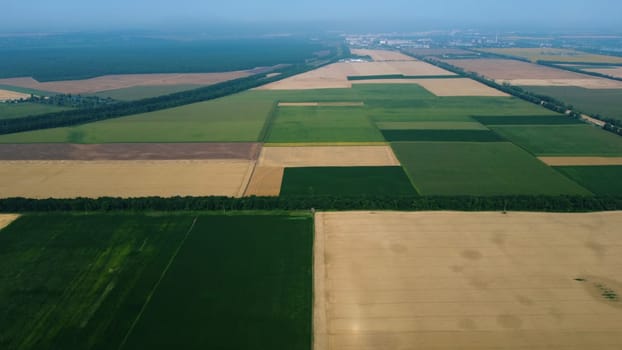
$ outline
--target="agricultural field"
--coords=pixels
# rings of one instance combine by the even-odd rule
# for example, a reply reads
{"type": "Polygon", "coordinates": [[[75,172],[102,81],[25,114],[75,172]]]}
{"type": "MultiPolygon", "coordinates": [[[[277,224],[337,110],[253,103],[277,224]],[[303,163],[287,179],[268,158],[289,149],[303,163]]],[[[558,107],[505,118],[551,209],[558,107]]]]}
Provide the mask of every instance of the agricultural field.
{"type": "Polygon", "coordinates": [[[139,86],[103,91],[95,93],[94,95],[103,98],[111,98],[120,101],[130,101],[137,100],[165,95],[194,89],[201,87],[203,85],[191,84],[184,84],[182,85],[165,85],[143,86],[139,86]]]}
{"type": "MultiPolygon", "coordinates": [[[[413,121],[409,122],[377,122],[376,125],[380,130],[489,130],[483,125],[474,121],[457,121],[453,122],[443,121],[413,121]]],[[[509,116],[504,118],[510,118],[509,116]]]]}
{"type": "Polygon", "coordinates": [[[264,147],[257,162],[258,166],[275,167],[326,167],[335,166],[339,167],[360,166],[398,166],[399,163],[391,147],[387,146],[296,146],[292,147],[288,146],[281,146],[277,147],[264,147]]]}
{"type": "Polygon", "coordinates": [[[620,165],[600,166],[564,166],[556,167],[556,169],[594,193],[599,195],[608,196],[622,195],[622,171],[622,163],[617,163],[620,165]]]}
{"type": "Polygon", "coordinates": [[[30,96],[30,95],[18,92],[7,90],[0,89],[0,103],[3,102],[7,101],[23,99],[31,97],[30,96]]]}
{"type": "Polygon", "coordinates": [[[181,213],[175,215],[121,214],[74,215],[70,214],[28,215],[22,217],[0,232],[0,256],[3,262],[0,269],[0,346],[5,349],[134,349],[138,348],[167,349],[171,346],[181,346],[185,349],[224,348],[267,349],[311,349],[312,262],[313,225],[311,217],[293,214],[223,215],[196,215],[181,213]]]}
{"type": "Polygon", "coordinates": [[[590,195],[588,191],[542,163],[525,151],[509,142],[398,142],[391,145],[420,195],[497,195],[504,194],[521,195],[552,195],[569,194],[590,195]]]}
{"type": "Polygon", "coordinates": [[[0,103],[0,119],[6,119],[17,118],[35,115],[67,110],[69,108],[61,107],[50,105],[39,104],[33,103],[0,103]]]}
{"type": "Polygon", "coordinates": [[[622,138],[618,136],[595,127],[587,125],[554,125],[550,126],[538,125],[532,125],[530,126],[497,126],[491,127],[494,131],[500,134],[509,140],[522,147],[530,152],[539,156],[622,156],[622,138]]]}
{"type": "Polygon", "coordinates": [[[316,214],[315,259],[314,341],[316,350],[367,349],[395,350],[416,347],[431,349],[477,348],[482,349],[548,349],[552,348],[611,349],[622,346],[618,325],[622,320],[620,305],[619,257],[622,252],[622,237],[618,234],[622,219],[621,212],[578,214],[522,213],[400,212],[338,212],[316,214]]]}
{"type": "Polygon", "coordinates": [[[589,89],[578,87],[562,87],[552,86],[548,87],[538,86],[525,86],[524,88],[528,91],[552,97],[573,106],[577,109],[587,114],[594,115],[600,115],[607,118],[617,119],[622,121],[622,105],[620,102],[622,99],[622,89],[589,89]]]}
{"type": "Polygon", "coordinates": [[[283,181],[280,193],[283,196],[339,196],[354,197],[391,196],[396,197],[417,195],[403,169],[397,166],[391,167],[319,167],[297,168],[286,168],[284,172],[283,181]]]}
{"type": "Polygon", "coordinates": [[[505,139],[492,131],[488,130],[439,130],[382,130],[383,135],[387,141],[392,142],[430,141],[457,142],[496,142],[505,141],[505,139]]]}
{"type": "Polygon", "coordinates": [[[594,66],[591,68],[583,68],[583,70],[590,72],[598,73],[607,75],[612,76],[618,78],[622,78],[622,67],[618,66],[594,66]]]}
{"type": "Polygon", "coordinates": [[[16,214],[0,214],[0,230],[6,227],[11,223],[16,220],[19,216],[16,214]]]}
{"type": "Polygon", "coordinates": [[[125,198],[158,196],[163,197],[186,196],[223,196],[238,197],[243,195],[253,168],[253,163],[247,160],[231,159],[218,160],[156,160],[108,161],[0,161],[0,198],[22,197],[29,198],[69,198],[86,197],[90,198],[107,197],[121,197],[125,198]]]}
{"type": "Polygon", "coordinates": [[[0,135],[0,143],[92,143],[171,142],[253,142],[259,140],[266,119],[272,110],[273,101],[258,94],[247,92],[219,99],[159,111],[75,126],[4,135],[0,135]]]}
{"type": "Polygon", "coordinates": [[[592,54],[574,50],[567,49],[547,48],[489,48],[485,49],[477,49],[479,51],[517,57],[529,60],[533,62],[544,61],[572,63],[618,63],[622,64],[622,57],[611,56],[592,54]]]}
{"type": "Polygon", "coordinates": [[[483,124],[488,126],[501,125],[557,125],[580,124],[584,124],[583,121],[560,114],[558,115],[526,116],[515,116],[511,117],[507,116],[473,116],[474,119],[483,124]]]}

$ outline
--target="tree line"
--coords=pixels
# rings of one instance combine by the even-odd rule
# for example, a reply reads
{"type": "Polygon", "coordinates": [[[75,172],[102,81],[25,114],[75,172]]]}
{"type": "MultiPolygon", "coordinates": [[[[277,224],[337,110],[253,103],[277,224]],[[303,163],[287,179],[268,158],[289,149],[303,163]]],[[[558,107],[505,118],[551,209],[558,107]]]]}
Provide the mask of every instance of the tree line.
{"type": "Polygon", "coordinates": [[[36,199],[16,198],[0,199],[0,212],[97,212],[120,211],[214,211],[267,210],[328,210],[332,211],[353,210],[384,210],[417,211],[449,210],[462,211],[523,211],[546,212],[585,212],[622,210],[622,196],[522,196],[434,196],[391,197],[375,196],[360,196],[356,197],[330,196],[296,197],[246,197],[242,198],[222,197],[177,197],[167,198],[155,197],[133,198],[128,199],[107,197],[95,199],[84,198],[68,199],[36,199]]]}

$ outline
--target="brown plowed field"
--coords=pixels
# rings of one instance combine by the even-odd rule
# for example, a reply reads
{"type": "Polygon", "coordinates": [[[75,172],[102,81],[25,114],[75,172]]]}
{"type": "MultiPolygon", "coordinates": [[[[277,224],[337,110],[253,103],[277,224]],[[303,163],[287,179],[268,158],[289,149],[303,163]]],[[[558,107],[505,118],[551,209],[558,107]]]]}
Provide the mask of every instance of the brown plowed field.
{"type": "Polygon", "coordinates": [[[278,196],[280,193],[281,186],[284,173],[284,168],[280,167],[265,167],[257,166],[254,171],[244,196],[278,196]]]}
{"type": "Polygon", "coordinates": [[[258,165],[264,167],[310,167],[333,166],[396,166],[400,165],[390,146],[301,146],[299,147],[263,147],[258,161],[258,165]]]}
{"type": "Polygon", "coordinates": [[[257,160],[262,145],[256,143],[166,143],[162,144],[146,143],[121,143],[117,144],[0,144],[0,160],[179,160],[202,159],[236,159],[257,160]]]}
{"type": "Polygon", "coordinates": [[[13,214],[0,214],[0,230],[8,226],[8,225],[19,217],[19,215],[13,214]]]}
{"type": "Polygon", "coordinates": [[[539,157],[539,159],[546,164],[552,166],[595,166],[618,165],[622,165],[622,157],[539,157]]]}
{"type": "Polygon", "coordinates": [[[245,77],[254,74],[250,71],[232,71],[234,72],[212,73],[165,74],[139,74],[117,75],[109,75],[83,80],[58,81],[50,82],[39,82],[31,78],[14,78],[0,79],[0,84],[53,92],[70,94],[91,93],[140,86],[186,85],[210,85],[229,80],[245,77]]]}
{"type": "Polygon", "coordinates": [[[316,350],[367,349],[397,350],[411,349],[622,349],[622,278],[619,273],[622,262],[622,235],[618,234],[622,223],[622,212],[578,214],[528,213],[396,212],[343,212],[316,214],[315,259],[314,258],[315,290],[314,325],[316,350]]]}
{"type": "Polygon", "coordinates": [[[30,95],[11,91],[7,90],[4,90],[0,89],[0,102],[8,101],[13,100],[17,100],[23,98],[25,99],[30,97],[30,95]]]}
{"type": "Polygon", "coordinates": [[[83,197],[94,198],[106,196],[123,198],[153,196],[169,197],[178,196],[242,196],[250,177],[254,162],[246,160],[133,160],[131,161],[0,161],[0,198],[20,197],[33,198],[68,198],[83,197]]]}

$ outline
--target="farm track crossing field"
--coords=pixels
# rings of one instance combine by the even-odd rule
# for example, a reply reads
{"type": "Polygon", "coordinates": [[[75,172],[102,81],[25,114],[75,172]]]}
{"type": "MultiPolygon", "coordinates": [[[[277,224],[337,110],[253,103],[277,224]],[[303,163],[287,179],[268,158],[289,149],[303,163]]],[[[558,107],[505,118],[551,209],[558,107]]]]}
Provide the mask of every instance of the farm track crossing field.
{"type": "Polygon", "coordinates": [[[520,213],[400,212],[342,212],[316,214],[315,261],[315,297],[314,320],[315,350],[368,349],[396,350],[413,348],[432,349],[558,349],[614,349],[622,346],[618,324],[622,321],[620,302],[622,287],[619,272],[622,238],[618,233],[622,220],[621,212],[577,214],[520,213]],[[603,294],[616,296],[611,300],[603,294]]]}
{"type": "Polygon", "coordinates": [[[238,159],[257,160],[261,147],[260,143],[175,143],[155,144],[151,143],[85,144],[68,144],[5,144],[0,147],[0,160],[180,160],[203,159],[238,159]]]}
{"type": "Polygon", "coordinates": [[[339,167],[358,166],[400,166],[399,162],[395,156],[391,147],[387,146],[302,146],[300,147],[263,147],[257,165],[271,167],[324,167],[335,166],[339,167]]]}
{"type": "Polygon", "coordinates": [[[320,167],[298,168],[286,168],[284,173],[281,191],[281,196],[343,196],[354,197],[359,196],[363,197],[368,196],[413,196],[418,195],[401,167],[394,166],[392,167],[320,167]]]}
{"type": "Polygon", "coordinates": [[[419,193],[426,195],[552,195],[570,194],[589,195],[588,191],[542,163],[525,151],[508,142],[398,142],[391,145],[419,193]]]}
{"type": "Polygon", "coordinates": [[[612,165],[610,166],[566,166],[556,167],[556,169],[594,193],[602,196],[622,195],[622,182],[619,180],[622,179],[622,165],[612,165]]]}
{"type": "Polygon", "coordinates": [[[169,349],[173,345],[188,349],[220,348],[271,349],[309,349],[311,342],[312,249],[313,235],[311,217],[292,214],[224,215],[160,214],[104,214],[78,215],[56,213],[48,215],[25,215],[0,232],[0,330],[0,343],[3,349],[44,350],[136,349],[140,348],[169,349]]]}
{"type": "Polygon", "coordinates": [[[509,140],[531,152],[539,156],[622,156],[622,138],[618,136],[595,127],[587,125],[553,125],[549,126],[539,125],[534,125],[530,126],[495,126],[491,128],[509,140]]]}
{"type": "Polygon", "coordinates": [[[549,87],[535,86],[526,86],[525,89],[534,93],[549,96],[566,103],[572,105],[577,109],[587,114],[594,115],[598,114],[604,117],[616,119],[622,121],[622,103],[619,102],[622,100],[622,89],[587,89],[579,87],[559,87],[553,86],[549,87]]]}
{"type": "Polygon", "coordinates": [[[390,142],[417,141],[428,141],[451,142],[496,142],[505,141],[505,139],[492,131],[488,130],[383,130],[382,133],[386,140],[390,142]]]}
{"type": "Polygon", "coordinates": [[[76,126],[25,132],[0,136],[0,143],[103,143],[124,143],[143,142],[150,143],[173,142],[253,142],[258,141],[268,115],[272,112],[273,100],[262,95],[247,92],[218,99],[147,113],[76,126]]]}
{"type": "Polygon", "coordinates": [[[242,160],[133,160],[131,161],[0,161],[0,178],[4,179],[0,185],[0,196],[4,198],[19,197],[34,198],[119,197],[123,198],[157,196],[165,197],[184,196],[242,196],[248,182],[253,165],[252,161],[242,160]]]}

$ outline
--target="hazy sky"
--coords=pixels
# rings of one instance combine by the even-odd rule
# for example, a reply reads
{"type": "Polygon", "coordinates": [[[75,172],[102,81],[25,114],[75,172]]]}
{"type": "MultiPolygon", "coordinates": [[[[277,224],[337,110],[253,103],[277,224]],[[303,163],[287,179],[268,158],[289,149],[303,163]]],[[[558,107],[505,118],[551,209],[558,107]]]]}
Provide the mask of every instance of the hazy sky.
{"type": "Polygon", "coordinates": [[[17,28],[22,29],[32,26],[38,28],[77,27],[135,26],[154,25],[159,22],[221,20],[265,21],[367,20],[388,21],[394,20],[439,21],[446,25],[452,22],[462,24],[492,23],[497,24],[524,22],[538,24],[547,23],[549,19],[567,25],[574,22],[597,25],[622,23],[622,1],[618,0],[420,0],[227,0],[220,1],[204,0],[32,0],[3,0],[0,6],[0,32],[17,28]]]}

